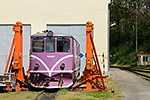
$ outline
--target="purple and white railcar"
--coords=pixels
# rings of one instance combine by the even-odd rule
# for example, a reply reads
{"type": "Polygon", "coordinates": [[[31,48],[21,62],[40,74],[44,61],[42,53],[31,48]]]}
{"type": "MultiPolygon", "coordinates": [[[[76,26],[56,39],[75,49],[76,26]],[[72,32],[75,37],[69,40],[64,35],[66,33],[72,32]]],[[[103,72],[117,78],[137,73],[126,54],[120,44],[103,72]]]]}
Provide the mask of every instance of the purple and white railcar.
{"type": "Polygon", "coordinates": [[[75,79],[76,79],[80,72],[80,56],[79,58],[80,50],[80,44],[71,36],[52,36],[52,31],[46,31],[43,33],[35,34],[31,36],[31,42],[30,61],[30,75],[31,83],[32,85],[41,88],[39,87],[50,88],[63,88],[70,87],[73,83],[75,79]]]}

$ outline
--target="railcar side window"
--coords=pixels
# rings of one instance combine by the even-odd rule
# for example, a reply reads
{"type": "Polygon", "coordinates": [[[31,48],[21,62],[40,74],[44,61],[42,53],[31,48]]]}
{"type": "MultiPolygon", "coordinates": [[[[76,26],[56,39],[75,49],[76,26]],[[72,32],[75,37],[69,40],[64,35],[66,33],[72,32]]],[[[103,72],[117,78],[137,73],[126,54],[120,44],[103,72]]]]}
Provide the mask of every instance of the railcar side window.
{"type": "Polygon", "coordinates": [[[44,39],[33,39],[32,44],[32,51],[35,52],[44,52],[44,39]]]}
{"type": "Polygon", "coordinates": [[[46,39],[46,52],[55,52],[55,39],[46,39]]]}
{"type": "Polygon", "coordinates": [[[70,52],[70,39],[57,39],[57,52],[70,52]]]}

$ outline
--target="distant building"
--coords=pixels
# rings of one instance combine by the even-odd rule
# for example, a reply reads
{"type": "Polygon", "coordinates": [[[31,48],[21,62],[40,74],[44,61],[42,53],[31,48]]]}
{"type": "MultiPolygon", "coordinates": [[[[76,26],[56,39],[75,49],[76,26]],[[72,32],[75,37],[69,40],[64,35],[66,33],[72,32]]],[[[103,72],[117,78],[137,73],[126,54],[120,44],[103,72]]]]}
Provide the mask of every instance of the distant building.
{"type": "Polygon", "coordinates": [[[150,65],[150,52],[140,51],[141,52],[136,52],[137,56],[137,65],[140,66],[146,66],[150,65]]]}

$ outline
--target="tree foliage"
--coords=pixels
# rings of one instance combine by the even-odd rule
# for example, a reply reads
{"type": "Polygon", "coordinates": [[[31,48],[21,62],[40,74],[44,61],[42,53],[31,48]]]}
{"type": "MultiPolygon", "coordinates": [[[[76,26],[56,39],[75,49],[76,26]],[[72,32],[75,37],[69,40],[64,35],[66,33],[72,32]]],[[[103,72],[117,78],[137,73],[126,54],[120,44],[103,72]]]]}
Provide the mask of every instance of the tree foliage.
{"type": "Polygon", "coordinates": [[[110,27],[110,53],[112,56],[112,58],[110,59],[112,63],[120,62],[120,64],[132,64],[136,62],[136,57],[135,53],[136,49],[136,27],[137,29],[137,47],[138,51],[146,51],[150,52],[150,0],[113,0],[113,2],[110,8],[111,10],[111,20],[110,24],[116,23],[115,24],[115,25],[110,27]],[[137,23],[137,28],[136,25],[136,21],[137,23]]]}

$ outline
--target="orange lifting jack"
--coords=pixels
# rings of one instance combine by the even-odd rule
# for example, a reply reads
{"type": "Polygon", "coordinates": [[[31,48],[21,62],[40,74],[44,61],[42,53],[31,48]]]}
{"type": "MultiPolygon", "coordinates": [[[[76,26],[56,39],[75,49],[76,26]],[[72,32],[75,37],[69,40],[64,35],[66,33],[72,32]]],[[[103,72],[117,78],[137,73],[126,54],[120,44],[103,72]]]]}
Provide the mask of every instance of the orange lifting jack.
{"type": "MultiPolygon", "coordinates": [[[[23,34],[22,23],[19,21],[17,21],[15,25],[13,27],[13,31],[15,32],[13,40],[11,47],[11,48],[7,62],[5,70],[5,73],[11,73],[13,72],[15,73],[15,77],[12,77],[12,78],[17,80],[16,83],[16,90],[21,90],[22,88],[20,87],[23,82],[24,84],[24,67],[22,65],[23,47],[23,34]]],[[[3,74],[5,75],[7,74],[3,74]]]]}
{"type": "Polygon", "coordinates": [[[72,88],[72,90],[78,90],[93,91],[103,91],[107,92],[108,90],[108,89],[104,81],[105,78],[107,78],[103,76],[101,71],[99,61],[97,55],[96,50],[93,39],[92,35],[92,31],[94,28],[91,21],[88,21],[86,24],[86,66],[84,70],[83,77],[83,78],[82,82],[78,85],[72,88]],[[84,84],[86,84],[86,86],[85,88],[81,87],[83,88],[79,87],[84,84]],[[96,65],[93,65],[92,60],[94,60],[95,64],[96,65]]]}

